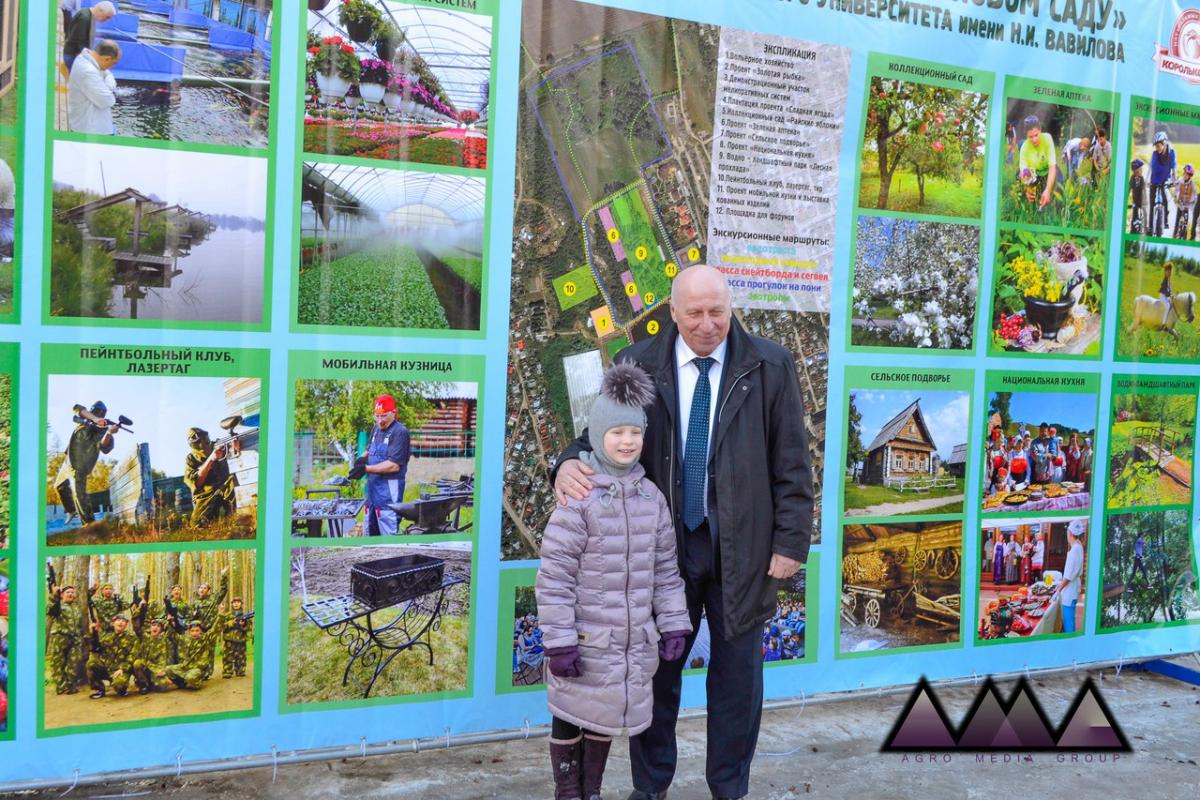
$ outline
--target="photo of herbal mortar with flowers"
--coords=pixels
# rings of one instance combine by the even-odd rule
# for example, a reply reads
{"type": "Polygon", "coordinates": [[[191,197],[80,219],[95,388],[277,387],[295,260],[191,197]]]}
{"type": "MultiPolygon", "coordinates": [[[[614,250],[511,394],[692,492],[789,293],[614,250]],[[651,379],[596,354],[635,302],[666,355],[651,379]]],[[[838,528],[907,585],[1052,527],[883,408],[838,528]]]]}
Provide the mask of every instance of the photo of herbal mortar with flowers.
{"type": "Polygon", "coordinates": [[[1001,230],[994,291],[991,345],[992,352],[1015,352],[1099,355],[1102,329],[1104,243],[1097,237],[1001,230]]]}

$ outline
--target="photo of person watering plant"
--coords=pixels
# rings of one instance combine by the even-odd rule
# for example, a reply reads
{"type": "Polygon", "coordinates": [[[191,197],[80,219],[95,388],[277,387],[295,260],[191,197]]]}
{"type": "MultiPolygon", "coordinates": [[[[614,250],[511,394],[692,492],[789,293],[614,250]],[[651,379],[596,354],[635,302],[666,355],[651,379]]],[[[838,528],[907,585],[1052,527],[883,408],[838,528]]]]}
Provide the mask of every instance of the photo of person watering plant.
{"type": "Polygon", "coordinates": [[[304,153],[482,169],[487,167],[493,27],[492,17],[455,9],[386,0],[309,0],[305,44],[304,153]]]}
{"type": "Polygon", "coordinates": [[[1191,504],[1196,422],[1196,393],[1177,394],[1131,390],[1114,390],[1112,423],[1109,441],[1108,509],[1120,509],[1191,504]]]}
{"type": "Polygon", "coordinates": [[[463,382],[432,383],[365,380],[301,380],[296,382],[293,416],[291,536],[328,538],[458,533],[472,531],[474,520],[478,384],[463,382]]]}
{"type": "Polygon", "coordinates": [[[50,374],[46,384],[45,484],[44,528],[47,544],[52,547],[73,545],[254,539],[258,529],[261,381],[256,378],[160,377],[50,374]]]}
{"type": "Polygon", "coordinates": [[[1000,218],[1002,222],[1042,225],[1081,230],[1103,230],[1107,227],[1112,159],[1111,124],[1113,116],[1111,111],[1061,105],[1040,101],[1009,98],[1006,109],[1006,125],[1015,132],[1016,158],[1012,158],[1012,148],[1005,148],[1002,158],[1000,218]]]}
{"type": "Polygon", "coordinates": [[[268,159],[68,141],[55,141],[53,150],[52,225],[48,289],[49,314],[53,317],[254,325],[263,320],[268,159]]]}
{"type": "Polygon", "coordinates": [[[1198,199],[1196,169],[1200,167],[1200,126],[1148,117],[1135,116],[1132,123],[1130,149],[1130,168],[1125,199],[1125,230],[1131,234],[1190,241],[1197,241],[1197,207],[1198,199]]]}
{"type": "Polygon", "coordinates": [[[867,117],[860,163],[859,208],[946,216],[980,218],[982,211],[985,131],[989,104],[989,95],[909,81],[875,76],[870,81],[867,104],[867,117]]]}
{"type": "Polygon", "coordinates": [[[1108,518],[1101,569],[1104,590],[1099,624],[1100,630],[1115,630],[1200,620],[1200,596],[1197,592],[1197,578],[1189,511],[1182,509],[1142,513],[1113,515],[1108,518]]]}
{"type": "Polygon", "coordinates": [[[464,542],[444,542],[435,544],[295,547],[290,550],[285,663],[286,679],[281,697],[289,706],[336,702],[378,700],[420,695],[455,696],[467,692],[471,638],[472,544],[464,542]]]}
{"type": "Polygon", "coordinates": [[[973,344],[979,280],[980,230],[977,225],[959,225],[880,217],[859,216],[854,260],[852,346],[960,350],[970,350],[973,344]]]}
{"type": "Polygon", "coordinates": [[[342,328],[359,334],[375,329],[479,330],[484,280],[483,241],[486,181],[482,178],[377,167],[305,162],[301,174],[300,247],[297,287],[297,321],[300,325],[342,328]]]}
{"type": "Polygon", "coordinates": [[[1104,303],[1106,248],[1103,238],[1071,234],[1041,233],[1001,228],[995,272],[992,308],[990,351],[995,354],[1010,352],[1041,354],[1079,354],[1099,357],[1101,352],[1102,314],[1104,303]]]}
{"type": "Polygon", "coordinates": [[[263,150],[268,144],[271,112],[272,44],[280,4],[267,0],[193,0],[188,3],[144,0],[135,3],[100,0],[96,2],[59,2],[60,14],[51,18],[57,56],[53,60],[52,101],[54,128],[65,132],[227,145],[263,150]]]}
{"type": "Polygon", "coordinates": [[[1117,355],[1129,359],[1191,362],[1200,357],[1200,338],[1195,323],[1197,297],[1200,293],[1200,248],[1147,242],[1141,239],[1126,239],[1121,269],[1117,355]]]}
{"type": "Polygon", "coordinates": [[[253,549],[197,551],[131,552],[47,557],[43,568],[45,649],[38,689],[42,699],[42,725],[47,729],[94,728],[118,723],[152,725],[159,721],[215,714],[247,717],[256,706],[256,669],[259,661],[257,555],[253,549]]]}

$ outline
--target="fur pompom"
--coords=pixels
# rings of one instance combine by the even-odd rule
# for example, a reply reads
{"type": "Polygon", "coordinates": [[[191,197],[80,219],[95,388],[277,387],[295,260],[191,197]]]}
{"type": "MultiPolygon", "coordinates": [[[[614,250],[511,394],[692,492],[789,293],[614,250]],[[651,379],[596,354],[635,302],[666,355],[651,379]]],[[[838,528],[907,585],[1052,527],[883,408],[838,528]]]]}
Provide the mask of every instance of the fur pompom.
{"type": "Polygon", "coordinates": [[[619,363],[613,365],[604,375],[600,391],[602,395],[617,404],[641,408],[653,402],[655,395],[655,387],[649,376],[635,364],[619,363]]]}

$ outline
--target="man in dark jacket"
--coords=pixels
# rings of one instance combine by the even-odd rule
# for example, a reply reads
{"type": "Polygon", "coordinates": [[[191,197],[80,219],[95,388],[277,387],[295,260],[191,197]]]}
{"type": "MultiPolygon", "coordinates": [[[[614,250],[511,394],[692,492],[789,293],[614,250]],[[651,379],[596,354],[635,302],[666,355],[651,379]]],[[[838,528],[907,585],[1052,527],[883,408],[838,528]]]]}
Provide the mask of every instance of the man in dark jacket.
{"type": "MultiPolygon", "coordinates": [[[[693,629],[698,631],[701,613],[706,610],[711,634],[708,709],[707,781],[715,799],[745,797],[762,713],[762,625],[775,610],[779,582],[792,576],[808,557],[813,515],[813,485],[801,397],[792,354],[778,344],[750,335],[732,318],[730,290],[719,270],[698,264],[681,272],[672,286],[671,324],[658,335],[621,350],[616,360],[637,363],[653,377],[659,393],[650,408],[641,464],[667,498],[675,518],[681,572],[684,577],[693,629]]],[[[664,799],[677,765],[675,732],[684,662],[663,662],[654,678],[654,717],[650,729],[630,740],[634,800],[664,799]]],[[[558,499],[587,496],[590,472],[576,457],[587,448],[587,431],[559,457],[554,486],[558,499]]]]}
{"type": "Polygon", "coordinates": [[[116,8],[110,0],[104,0],[89,9],[81,9],[72,15],[69,26],[65,32],[65,38],[62,51],[65,64],[68,72],[72,69],[74,62],[84,49],[92,47],[96,34],[94,26],[108,21],[116,15],[116,8]]]}

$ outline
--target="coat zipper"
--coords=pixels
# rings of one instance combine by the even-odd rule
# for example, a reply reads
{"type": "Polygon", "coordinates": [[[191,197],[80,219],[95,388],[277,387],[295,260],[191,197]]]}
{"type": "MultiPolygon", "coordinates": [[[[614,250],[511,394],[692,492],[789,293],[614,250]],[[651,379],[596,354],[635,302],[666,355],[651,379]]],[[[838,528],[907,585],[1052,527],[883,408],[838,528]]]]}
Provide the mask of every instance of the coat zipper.
{"type": "Polygon", "coordinates": [[[629,565],[630,551],[630,539],[631,533],[626,498],[626,486],[621,482],[621,489],[622,507],[626,525],[625,530],[625,561],[624,574],[625,578],[624,597],[627,619],[625,653],[625,659],[626,679],[624,683],[625,700],[622,721],[622,728],[627,727],[624,723],[628,720],[629,700],[630,646],[632,638],[632,624],[628,593],[630,569],[629,565]]]}

